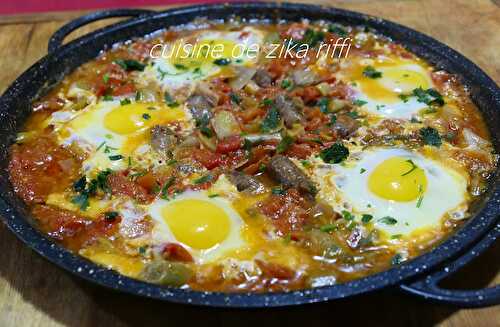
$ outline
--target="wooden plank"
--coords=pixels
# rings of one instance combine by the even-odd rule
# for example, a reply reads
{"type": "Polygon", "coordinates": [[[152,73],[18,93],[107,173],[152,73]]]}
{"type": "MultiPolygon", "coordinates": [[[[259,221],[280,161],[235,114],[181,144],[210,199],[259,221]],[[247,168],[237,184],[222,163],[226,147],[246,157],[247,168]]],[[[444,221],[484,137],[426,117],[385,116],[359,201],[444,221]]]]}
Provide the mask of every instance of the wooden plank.
{"type": "MultiPolygon", "coordinates": [[[[77,279],[41,258],[26,247],[2,225],[0,225],[0,247],[3,259],[0,265],[0,326],[96,326],[100,325],[111,326],[142,325],[163,326],[185,325],[198,322],[209,325],[233,325],[244,326],[264,323],[276,325],[313,324],[318,323],[362,325],[431,326],[498,326],[500,321],[500,307],[471,310],[460,310],[423,302],[400,294],[395,290],[334,303],[273,310],[245,311],[234,311],[191,307],[169,304],[111,292],[77,279]]],[[[497,1],[479,0],[429,1],[401,0],[362,0],[340,1],[315,0],[310,2],[336,6],[378,16],[398,22],[435,37],[461,52],[483,68],[496,82],[500,84],[500,59],[498,55],[500,40],[500,12],[497,1]]],[[[54,31],[69,19],[76,17],[83,12],[71,12],[10,18],[0,17],[0,92],[4,90],[18,75],[46,53],[47,40],[54,31]]],[[[486,285],[494,285],[500,281],[500,262],[498,258],[500,247],[498,243],[487,253],[449,282],[456,287],[482,287],[486,285]]],[[[71,37],[75,37],[107,23],[101,21],[74,33],[71,37]]]]}

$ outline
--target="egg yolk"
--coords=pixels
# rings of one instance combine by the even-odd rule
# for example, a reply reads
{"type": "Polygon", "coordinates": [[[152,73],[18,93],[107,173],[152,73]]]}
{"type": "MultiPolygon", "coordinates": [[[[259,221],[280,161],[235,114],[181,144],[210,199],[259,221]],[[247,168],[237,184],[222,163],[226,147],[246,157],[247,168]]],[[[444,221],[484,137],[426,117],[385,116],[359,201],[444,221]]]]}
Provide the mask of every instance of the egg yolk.
{"type": "Polygon", "coordinates": [[[173,202],[162,209],[162,215],[176,239],[180,242],[192,248],[201,250],[211,248],[223,242],[227,237],[230,231],[231,223],[229,218],[225,211],[213,203],[205,200],[193,199],[186,199],[173,202]]]}
{"type": "Polygon", "coordinates": [[[427,179],[424,170],[418,167],[409,159],[401,157],[392,157],[382,162],[373,170],[368,179],[368,186],[371,192],[382,198],[399,202],[405,202],[415,200],[425,192],[427,185],[427,179]]]}
{"type": "Polygon", "coordinates": [[[103,123],[106,129],[121,135],[125,135],[133,133],[145,127],[149,127],[158,123],[170,121],[182,118],[183,114],[182,110],[177,108],[172,108],[164,109],[163,107],[153,103],[133,103],[135,104],[122,105],[113,109],[105,115],[103,123]]]}
{"type": "Polygon", "coordinates": [[[411,69],[404,65],[401,66],[396,63],[376,63],[373,65],[374,69],[383,75],[378,78],[372,78],[362,75],[367,66],[358,66],[353,76],[359,83],[361,90],[368,98],[386,103],[394,103],[402,101],[399,97],[400,94],[409,94],[415,89],[420,87],[426,89],[430,87],[429,77],[425,75],[425,72],[417,68],[411,69]]]}

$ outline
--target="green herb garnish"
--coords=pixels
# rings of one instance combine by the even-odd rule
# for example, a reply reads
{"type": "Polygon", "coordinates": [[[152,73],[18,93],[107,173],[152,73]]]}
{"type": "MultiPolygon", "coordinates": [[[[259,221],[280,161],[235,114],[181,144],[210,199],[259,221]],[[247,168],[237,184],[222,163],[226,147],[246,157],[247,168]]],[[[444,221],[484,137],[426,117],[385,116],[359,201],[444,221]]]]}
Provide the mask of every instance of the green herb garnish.
{"type": "Polygon", "coordinates": [[[115,220],[119,215],[119,213],[115,211],[108,211],[110,212],[105,212],[104,216],[106,220],[106,221],[110,221],[111,222],[115,220]]]}
{"type": "Polygon", "coordinates": [[[400,176],[405,176],[411,173],[419,167],[416,165],[415,164],[411,159],[409,159],[405,161],[408,162],[411,166],[411,168],[407,171],[400,176]]]}
{"type": "Polygon", "coordinates": [[[168,107],[174,108],[179,106],[179,103],[173,99],[171,95],[167,92],[165,92],[164,95],[164,99],[168,107]]]}
{"type": "Polygon", "coordinates": [[[438,131],[435,129],[431,127],[423,127],[425,128],[421,128],[419,132],[424,144],[433,146],[437,147],[441,146],[442,142],[441,136],[440,136],[438,131]]]}
{"type": "Polygon", "coordinates": [[[357,99],[353,101],[353,104],[356,106],[362,106],[368,103],[368,102],[363,100],[357,99]]]}
{"type": "Polygon", "coordinates": [[[123,159],[123,156],[120,154],[116,155],[113,155],[109,156],[109,160],[114,161],[120,160],[123,159]]]}
{"type": "Polygon", "coordinates": [[[126,99],[122,99],[120,102],[120,105],[124,106],[125,105],[131,104],[131,100],[127,98],[124,98],[126,99]]]}
{"type": "Polygon", "coordinates": [[[212,175],[208,174],[206,175],[205,175],[194,180],[194,184],[201,184],[211,181],[212,177],[212,175]]]}
{"type": "Polygon", "coordinates": [[[276,107],[272,107],[267,111],[266,115],[262,121],[260,127],[262,132],[268,133],[274,130],[278,127],[280,120],[280,116],[278,111],[276,107]]]}
{"type": "Polygon", "coordinates": [[[363,75],[366,77],[374,79],[381,78],[382,76],[382,72],[375,70],[375,68],[371,66],[367,66],[363,71],[363,75]]]}
{"type": "Polygon", "coordinates": [[[278,153],[282,153],[287,151],[289,147],[293,144],[295,140],[291,136],[287,135],[285,135],[277,146],[276,148],[276,152],[278,153]]]}
{"type": "Polygon", "coordinates": [[[397,224],[397,220],[395,218],[388,216],[387,216],[380,218],[378,221],[388,225],[393,225],[397,224]]]}
{"type": "Polygon", "coordinates": [[[336,225],[332,224],[328,224],[324,225],[320,227],[320,231],[327,233],[330,233],[334,231],[338,228],[336,225]]]}
{"type": "Polygon", "coordinates": [[[328,148],[322,150],[319,155],[322,160],[326,163],[335,164],[337,164],[345,160],[349,155],[349,150],[343,144],[339,143],[334,144],[328,148]]]}
{"type": "Polygon", "coordinates": [[[126,59],[125,60],[121,59],[118,59],[114,61],[114,62],[127,71],[143,71],[146,66],[147,65],[143,64],[136,60],[126,59]]]}
{"type": "Polygon", "coordinates": [[[220,58],[215,60],[212,62],[216,65],[223,66],[229,65],[231,62],[231,60],[227,58],[220,58]]]}
{"type": "Polygon", "coordinates": [[[373,218],[373,216],[369,214],[363,214],[361,218],[362,223],[366,224],[370,222],[373,218]]]}

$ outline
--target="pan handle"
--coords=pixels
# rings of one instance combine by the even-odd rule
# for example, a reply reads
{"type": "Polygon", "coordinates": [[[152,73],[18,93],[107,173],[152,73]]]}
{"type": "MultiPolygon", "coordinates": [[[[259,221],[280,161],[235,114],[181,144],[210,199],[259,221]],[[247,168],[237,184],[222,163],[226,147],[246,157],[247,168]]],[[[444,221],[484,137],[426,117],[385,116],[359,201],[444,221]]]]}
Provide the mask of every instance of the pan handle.
{"type": "Polygon", "coordinates": [[[466,290],[455,290],[442,288],[438,285],[443,279],[457,271],[476,257],[494,243],[500,235],[500,222],[491,230],[490,230],[484,238],[465,254],[454,261],[447,264],[436,271],[418,280],[408,283],[401,284],[400,287],[405,292],[422,297],[425,299],[438,303],[449,304],[465,308],[482,307],[490,306],[500,304],[500,285],[495,286],[482,289],[466,290]]]}
{"type": "Polygon", "coordinates": [[[73,31],[80,27],[93,22],[103,19],[119,17],[137,17],[147,15],[155,12],[150,10],[142,9],[115,9],[113,10],[109,10],[94,12],[77,18],[62,26],[53,34],[49,40],[48,45],[48,52],[50,53],[58,49],[62,44],[66,36],[73,31]]]}

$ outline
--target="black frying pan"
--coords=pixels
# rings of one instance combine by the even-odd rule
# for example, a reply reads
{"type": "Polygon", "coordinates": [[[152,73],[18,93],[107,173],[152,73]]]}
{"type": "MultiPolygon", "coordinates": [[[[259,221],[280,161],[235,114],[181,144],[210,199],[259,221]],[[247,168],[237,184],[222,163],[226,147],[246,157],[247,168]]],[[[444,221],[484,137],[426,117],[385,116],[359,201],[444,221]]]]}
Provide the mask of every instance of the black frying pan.
{"type": "Polygon", "coordinates": [[[489,189],[472,209],[474,215],[461,229],[439,246],[427,253],[390,270],[347,283],[294,292],[257,294],[233,294],[191,291],[165,287],[146,283],[125,277],[115,272],[96,265],[85,259],[68,251],[45,236],[32,226],[30,216],[24,204],[13,192],[6,168],[9,156],[8,151],[15,138],[16,133],[30,113],[32,101],[43,94],[75,68],[97,56],[99,52],[114,43],[145,35],[153,31],[169,26],[187,23],[200,16],[212,19],[223,19],[233,15],[249,18],[264,18],[274,21],[281,19],[296,21],[303,18],[331,20],[347,24],[368,26],[404,45],[410,50],[438,67],[460,76],[462,82],[470,88],[472,98],[483,114],[490,130],[496,151],[500,153],[500,89],[483,71],[460,54],[434,39],[400,25],[377,18],[348,11],[325,7],[297,4],[255,3],[236,3],[232,4],[203,5],[187,7],[159,12],[125,9],[98,12],[78,18],[64,26],[53,35],[49,43],[49,53],[20,76],[9,88],[0,99],[0,166],[0,213],[2,220],[22,241],[46,258],[61,267],[89,281],[120,291],[168,301],[220,307],[265,307],[293,305],[339,299],[390,287],[399,287],[402,291],[420,296],[430,300],[466,307],[488,306],[500,303],[500,286],[476,290],[450,290],[441,288],[438,283],[476,257],[493,243],[500,234],[500,181],[498,168],[490,183],[489,189]],[[112,17],[134,17],[96,31],[62,46],[63,38],[76,28],[94,21],[112,17]]]}

